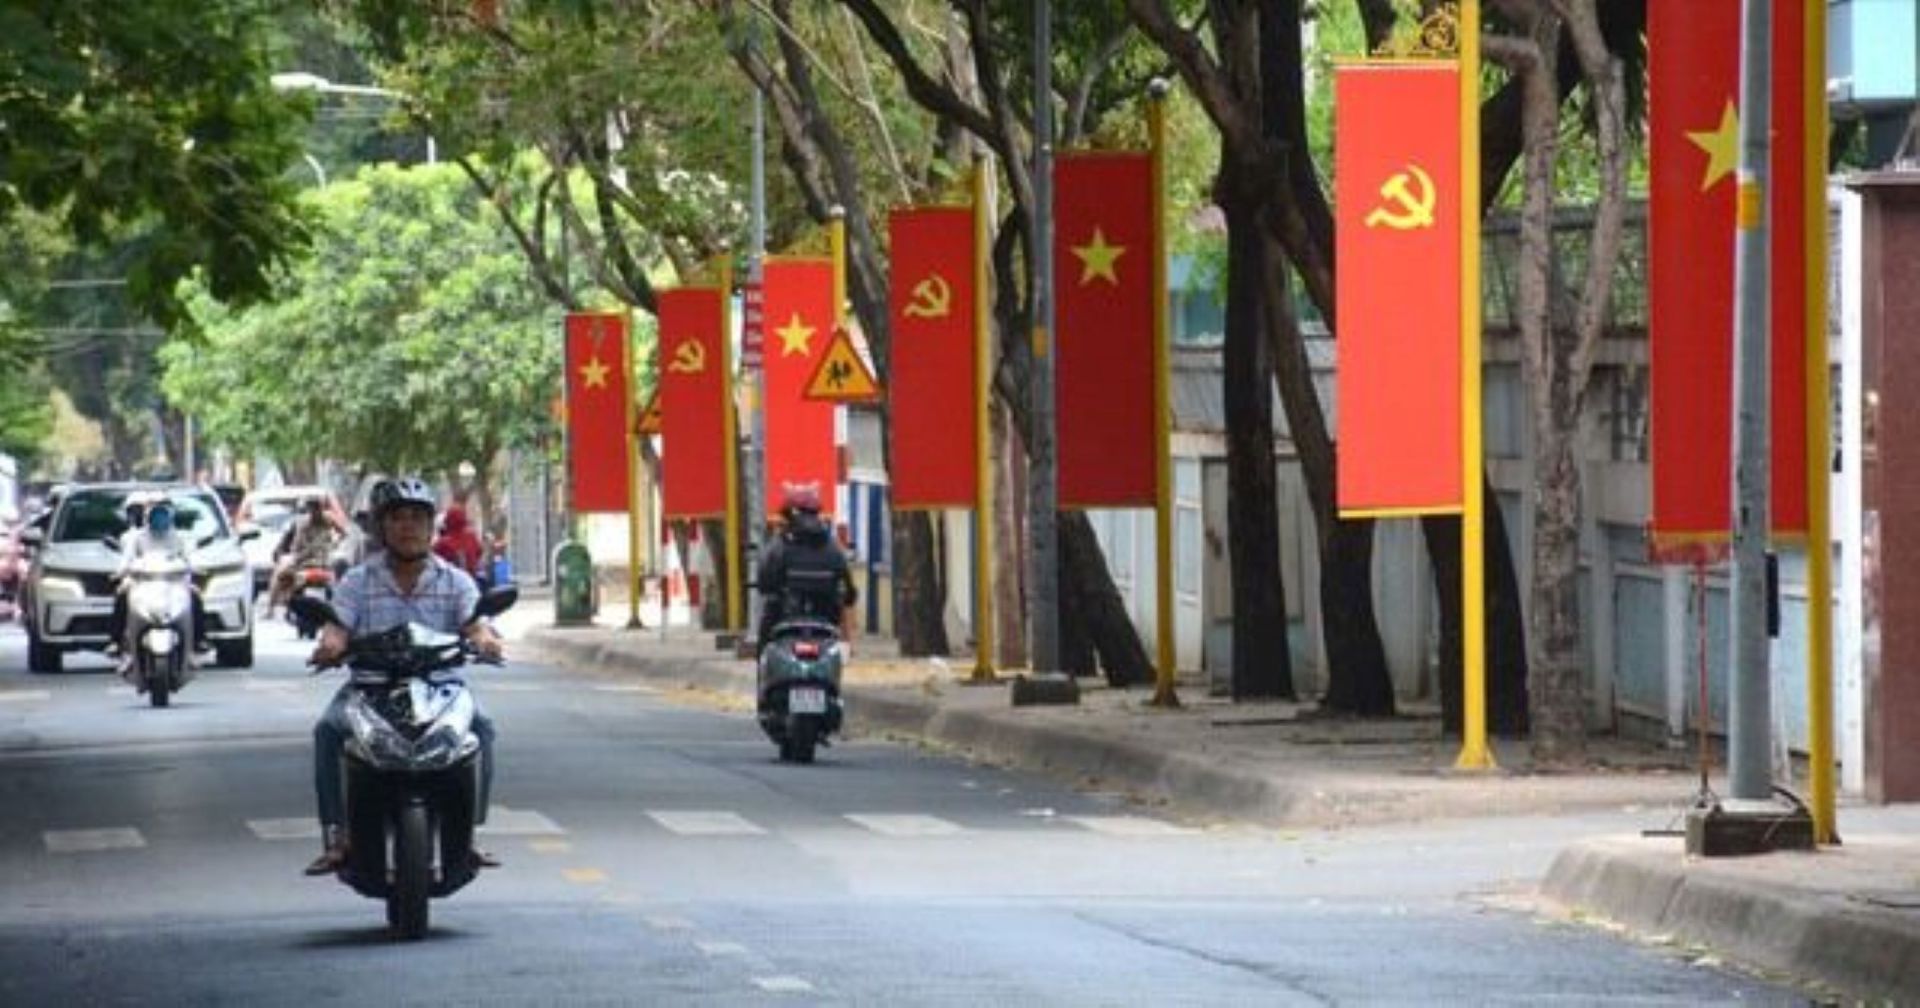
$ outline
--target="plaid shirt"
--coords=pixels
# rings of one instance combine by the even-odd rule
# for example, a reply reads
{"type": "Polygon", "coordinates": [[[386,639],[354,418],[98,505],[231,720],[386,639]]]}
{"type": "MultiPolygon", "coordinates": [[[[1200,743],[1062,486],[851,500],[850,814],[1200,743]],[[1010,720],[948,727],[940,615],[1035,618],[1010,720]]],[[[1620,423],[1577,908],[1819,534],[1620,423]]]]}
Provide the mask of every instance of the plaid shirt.
{"type": "Polygon", "coordinates": [[[356,636],[415,622],[443,632],[457,633],[471,615],[480,596],[476,584],[465,572],[433,555],[426,557],[426,565],[411,595],[403,592],[396,582],[384,551],[348,571],[335,591],[333,605],[343,624],[356,636]]]}

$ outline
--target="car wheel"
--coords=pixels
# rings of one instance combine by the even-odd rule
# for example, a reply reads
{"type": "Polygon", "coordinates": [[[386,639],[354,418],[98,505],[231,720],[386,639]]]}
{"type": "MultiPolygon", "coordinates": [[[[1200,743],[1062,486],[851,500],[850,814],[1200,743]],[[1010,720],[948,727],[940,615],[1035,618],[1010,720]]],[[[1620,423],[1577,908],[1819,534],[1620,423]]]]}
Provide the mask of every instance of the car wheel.
{"type": "Polygon", "coordinates": [[[28,628],[28,665],[31,672],[43,674],[59,673],[62,669],[62,653],[59,649],[44,642],[34,627],[30,624],[28,628]]]}
{"type": "Polygon", "coordinates": [[[231,668],[251,668],[254,663],[254,642],[251,635],[236,641],[226,642],[216,642],[215,647],[218,664],[231,668]]]}

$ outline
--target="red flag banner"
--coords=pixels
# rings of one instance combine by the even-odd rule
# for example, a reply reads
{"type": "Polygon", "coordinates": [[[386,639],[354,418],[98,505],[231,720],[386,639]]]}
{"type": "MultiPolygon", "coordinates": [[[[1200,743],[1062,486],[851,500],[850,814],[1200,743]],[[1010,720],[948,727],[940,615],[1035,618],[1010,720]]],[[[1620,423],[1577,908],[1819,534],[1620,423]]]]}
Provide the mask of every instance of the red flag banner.
{"type": "Polygon", "coordinates": [[[890,303],[892,338],[888,393],[891,414],[890,495],[894,508],[970,508],[976,505],[975,342],[976,337],[975,240],[972,207],[918,207],[895,209],[889,219],[891,256],[890,303]]]}
{"type": "MultiPolygon", "coordinates": [[[[1730,528],[1735,206],[1738,161],[1740,0],[1698,0],[1688,4],[1654,3],[1648,9],[1650,138],[1649,231],[1650,448],[1652,475],[1652,533],[1663,545],[1726,538],[1730,528]]],[[[1807,526],[1805,419],[1805,341],[1810,337],[1805,320],[1806,270],[1802,151],[1805,135],[1801,91],[1805,70],[1800,4],[1775,3],[1773,33],[1775,46],[1770,170],[1771,316],[1771,517],[1775,534],[1804,532],[1807,526]]]]}
{"type": "Polygon", "coordinates": [[[837,513],[838,456],[835,443],[835,404],[807,399],[804,392],[832,338],[835,323],[833,263],[826,258],[768,257],[763,267],[762,299],[765,384],[765,506],[768,516],[777,515],[783,487],[789,483],[813,483],[819,488],[823,512],[837,513]]]}
{"type": "Polygon", "coordinates": [[[1165,294],[1154,289],[1153,259],[1158,249],[1149,153],[1068,152],[1055,159],[1054,250],[1058,499],[1062,508],[1153,507],[1156,503],[1156,455],[1154,415],[1154,298],[1165,294]]]}
{"type": "Polygon", "coordinates": [[[1338,447],[1337,498],[1342,513],[1451,513],[1464,507],[1462,385],[1459,76],[1454,64],[1347,64],[1336,68],[1336,220],[1338,363],[1336,379],[1338,447]]]}
{"type": "Polygon", "coordinates": [[[720,290],[713,288],[680,288],[660,291],[658,302],[659,338],[657,346],[663,443],[662,468],[663,516],[670,520],[724,516],[727,509],[725,411],[731,408],[720,290]]]}
{"type": "Polygon", "coordinates": [[[569,313],[565,320],[566,408],[572,505],[574,512],[626,512],[629,507],[629,451],[630,409],[627,317],[622,313],[569,313]]]}

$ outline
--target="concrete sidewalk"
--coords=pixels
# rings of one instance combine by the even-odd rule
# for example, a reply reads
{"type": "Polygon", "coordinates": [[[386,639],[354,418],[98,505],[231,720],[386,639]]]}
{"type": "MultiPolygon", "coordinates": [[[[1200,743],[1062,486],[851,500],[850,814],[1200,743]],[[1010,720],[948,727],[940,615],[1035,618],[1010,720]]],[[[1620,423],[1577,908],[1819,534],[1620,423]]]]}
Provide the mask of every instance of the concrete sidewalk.
{"type": "MultiPolygon", "coordinates": [[[[971,759],[1051,776],[1079,786],[1115,792],[1189,817],[1295,828],[1321,828],[1609,810],[1644,814],[1648,827],[1676,827],[1698,786],[1683,753],[1596,739],[1594,771],[1533,774],[1523,745],[1496,743],[1500,772],[1462,775],[1451,770],[1457,748],[1431,712],[1382,722],[1318,717],[1312,705],[1274,702],[1235,704],[1209,697],[1200,682],[1182,683],[1182,709],[1148,707],[1151,690],[1116,691],[1086,679],[1078,706],[1013,708],[1007,685],[969,686],[967,659],[902,661],[884,641],[858,641],[844,680],[850,736],[887,736],[946,749],[971,759]]],[[[1850,994],[1920,1004],[1920,839],[1920,816],[1901,811],[1873,822],[1907,831],[1904,837],[1850,837],[1843,848],[1745,859],[1688,860],[1679,838],[1614,838],[1578,843],[1557,857],[1543,894],[1567,910],[1607,918],[1643,935],[1710,947],[1724,957],[1823,983],[1850,994]]],[[[538,627],[529,620],[515,636],[546,659],[596,674],[637,678],[739,711],[752,709],[753,664],[715,649],[710,633],[538,627]]]]}

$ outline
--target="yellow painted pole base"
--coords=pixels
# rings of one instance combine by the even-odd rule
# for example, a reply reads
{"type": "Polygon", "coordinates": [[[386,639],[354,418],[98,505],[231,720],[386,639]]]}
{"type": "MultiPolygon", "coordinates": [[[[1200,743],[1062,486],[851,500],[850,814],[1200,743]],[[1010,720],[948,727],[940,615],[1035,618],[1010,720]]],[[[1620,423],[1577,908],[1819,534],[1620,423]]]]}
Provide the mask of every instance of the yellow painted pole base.
{"type": "Polygon", "coordinates": [[[1167,682],[1157,683],[1154,695],[1149,702],[1149,706],[1167,709],[1181,709],[1183,705],[1178,696],[1173,685],[1167,682]]]}
{"type": "Polygon", "coordinates": [[[1464,745],[1454,764],[1454,771],[1475,772],[1487,772],[1499,770],[1492,751],[1482,740],[1479,744],[1464,745]]]}

